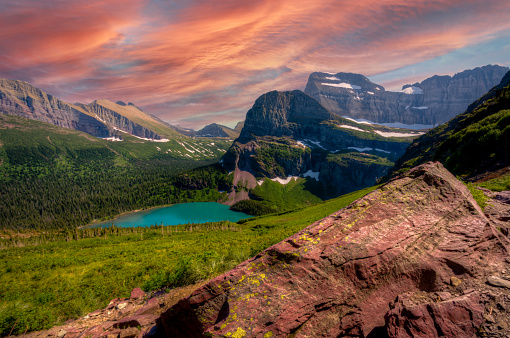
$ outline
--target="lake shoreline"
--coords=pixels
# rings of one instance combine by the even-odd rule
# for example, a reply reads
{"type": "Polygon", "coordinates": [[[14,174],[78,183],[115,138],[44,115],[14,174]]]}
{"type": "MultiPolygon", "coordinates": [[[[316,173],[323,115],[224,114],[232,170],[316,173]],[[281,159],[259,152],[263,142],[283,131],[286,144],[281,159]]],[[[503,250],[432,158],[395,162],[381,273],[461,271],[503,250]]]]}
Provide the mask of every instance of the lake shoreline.
{"type": "MultiPolygon", "coordinates": [[[[127,211],[117,215],[113,218],[109,220],[102,221],[98,220],[94,220],[90,223],[89,224],[78,227],[79,231],[80,230],[91,227],[91,226],[102,223],[111,221],[112,222],[113,222],[119,218],[119,217],[128,215],[130,214],[139,212],[144,211],[148,211],[154,209],[167,207],[172,206],[177,204],[166,204],[168,205],[164,205],[151,207],[144,209],[139,209],[131,211],[127,211]]],[[[194,203],[192,202],[186,202],[189,203],[194,203]]],[[[181,203],[176,203],[179,204],[183,204],[181,203]]]]}
{"type": "Polygon", "coordinates": [[[162,224],[166,226],[226,221],[236,222],[241,219],[253,217],[253,216],[237,211],[230,210],[229,206],[221,203],[208,201],[210,202],[189,202],[157,206],[145,209],[140,209],[123,213],[110,220],[102,221],[96,220],[78,228],[82,229],[100,227],[109,227],[113,224],[117,227],[150,227],[152,224],[158,226],[162,224]]]}

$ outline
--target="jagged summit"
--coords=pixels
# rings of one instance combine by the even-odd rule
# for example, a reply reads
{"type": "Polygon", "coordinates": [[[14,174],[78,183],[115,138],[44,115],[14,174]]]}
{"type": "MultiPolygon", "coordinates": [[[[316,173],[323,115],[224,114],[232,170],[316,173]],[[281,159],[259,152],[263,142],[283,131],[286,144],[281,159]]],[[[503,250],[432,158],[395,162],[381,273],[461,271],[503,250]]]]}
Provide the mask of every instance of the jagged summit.
{"type": "Polygon", "coordinates": [[[361,74],[340,72],[335,74],[319,72],[315,72],[310,75],[305,92],[307,93],[311,93],[318,90],[318,85],[320,82],[320,86],[324,86],[338,88],[342,88],[343,90],[360,91],[384,91],[385,88],[372,82],[367,78],[361,74]]]}
{"type": "Polygon", "coordinates": [[[243,128],[241,134],[241,138],[248,138],[250,134],[261,136],[265,135],[270,136],[288,136],[293,135],[292,127],[297,123],[310,120],[322,121],[332,118],[332,114],[314,99],[300,90],[286,92],[272,91],[262,95],[256,100],[253,106],[247,113],[243,128]]]}
{"type": "MultiPolygon", "coordinates": [[[[431,162],[418,167],[341,210],[309,226],[300,232],[269,248],[198,289],[162,315],[157,323],[167,336],[177,337],[270,336],[278,337],[292,335],[296,337],[341,336],[358,337],[375,336],[406,337],[418,335],[432,337],[443,335],[469,337],[475,334],[483,322],[495,293],[502,295],[498,300],[509,299],[510,289],[491,286],[506,279],[510,270],[510,241],[500,233],[476,203],[466,187],[438,163],[431,162]]],[[[505,321],[509,314],[505,300],[499,312],[492,312],[494,323],[505,321]]],[[[500,334],[509,333],[508,326],[500,334]]]]}

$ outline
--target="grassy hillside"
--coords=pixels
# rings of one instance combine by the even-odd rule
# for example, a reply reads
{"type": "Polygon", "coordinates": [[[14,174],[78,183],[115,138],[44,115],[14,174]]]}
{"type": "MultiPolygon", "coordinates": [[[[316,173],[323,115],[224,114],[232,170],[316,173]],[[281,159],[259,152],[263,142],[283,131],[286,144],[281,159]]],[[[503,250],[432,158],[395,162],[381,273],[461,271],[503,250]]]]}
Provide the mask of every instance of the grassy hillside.
{"type": "MultiPolygon", "coordinates": [[[[164,142],[152,142],[125,135],[123,141],[109,141],[96,138],[84,133],[14,116],[0,115],[0,228],[68,228],[86,224],[95,219],[107,219],[126,211],[186,201],[216,201],[221,195],[209,186],[206,190],[196,194],[188,190],[181,184],[180,188],[174,187],[180,180],[175,176],[182,171],[217,162],[231,143],[223,140],[202,139],[198,140],[186,138],[164,142]]],[[[211,176],[222,175],[219,168],[219,175],[216,169],[211,176]]]]}
{"type": "Polygon", "coordinates": [[[0,241],[0,279],[0,336],[7,336],[11,330],[15,334],[47,328],[71,318],[75,318],[106,305],[111,298],[128,297],[133,287],[141,287],[147,291],[166,286],[188,285],[202,279],[212,277],[230,269],[239,263],[253,256],[262,250],[284,239],[312,223],[342,208],[371,191],[373,187],[293,212],[249,219],[235,224],[226,222],[202,225],[156,228],[99,228],[40,234],[26,239],[11,232],[0,232],[0,241]]]}
{"type": "Polygon", "coordinates": [[[325,199],[325,190],[323,184],[315,181],[315,179],[305,178],[300,178],[292,179],[285,185],[275,181],[265,178],[262,183],[253,189],[249,190],[250,200],[243,200],[234,204],[231,208],[232,210],[239,211],[252,215],[263,215],[278,212],[286,211],[304,207],[319,203],[325,199]]]}

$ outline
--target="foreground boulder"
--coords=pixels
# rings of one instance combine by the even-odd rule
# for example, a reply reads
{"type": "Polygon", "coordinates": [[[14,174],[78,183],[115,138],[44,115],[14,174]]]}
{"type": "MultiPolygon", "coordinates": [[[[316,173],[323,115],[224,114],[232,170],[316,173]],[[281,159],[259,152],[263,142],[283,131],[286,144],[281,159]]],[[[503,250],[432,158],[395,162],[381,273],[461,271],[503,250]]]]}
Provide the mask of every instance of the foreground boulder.
{"type": "Polygon", "coordinates": [[[466,187],[438,163],[429,162],[412,170],[345,208],[309,226],[295,235],[271,247],[229,272],[214,279],[168,310],[157,320],[159,331],[170,337],[284,337],[290,335],[294,337],[382,336],[403,337],[470,337],[475,334],[505,337],[510,332],[505,323],[510,317],[510,289],[486,283],[490,279],[510,280],[510,241],[497,230],[475,202],[466,187]]]}

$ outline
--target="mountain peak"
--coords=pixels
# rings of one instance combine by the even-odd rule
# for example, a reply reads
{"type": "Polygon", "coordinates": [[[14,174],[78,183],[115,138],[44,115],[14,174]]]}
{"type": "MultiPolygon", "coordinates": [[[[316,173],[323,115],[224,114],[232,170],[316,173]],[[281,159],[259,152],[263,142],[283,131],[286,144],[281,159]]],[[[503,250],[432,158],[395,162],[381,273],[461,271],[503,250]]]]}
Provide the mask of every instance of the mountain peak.
{"type": "Polygon", "coordinates": [[[272,91],[262,95],[256,100],[253,106],[247,113],[241,137],[246,136],[250,133],[256,135],[278,136],[278,137],[292,134],[288,124],[300,120],[325,120],[331,118],[331,113],[310,96],[299,90],[281,92],[277,91],[272,91]]]}

